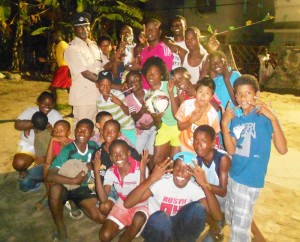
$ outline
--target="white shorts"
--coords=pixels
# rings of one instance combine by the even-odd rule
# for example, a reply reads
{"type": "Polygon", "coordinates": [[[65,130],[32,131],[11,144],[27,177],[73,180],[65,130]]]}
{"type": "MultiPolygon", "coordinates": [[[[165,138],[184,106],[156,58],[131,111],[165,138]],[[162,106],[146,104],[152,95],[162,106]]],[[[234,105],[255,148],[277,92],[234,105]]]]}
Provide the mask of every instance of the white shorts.
{"type": "Polygon", "coordinates": [[[18,144],[17,153],[22,153],[27,154],[33,157],[35,157],[35,152],[34,145],[31,144],[22,140],[20,140],[18,144]]]}

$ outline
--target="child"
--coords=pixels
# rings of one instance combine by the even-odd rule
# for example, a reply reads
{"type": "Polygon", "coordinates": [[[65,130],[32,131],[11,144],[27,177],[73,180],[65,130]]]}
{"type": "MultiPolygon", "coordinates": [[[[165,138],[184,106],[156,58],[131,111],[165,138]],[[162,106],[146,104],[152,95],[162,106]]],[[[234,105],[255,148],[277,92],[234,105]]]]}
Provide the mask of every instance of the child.
{"type": "MultiPolygon", "coordinates": [[[[101,111],[97,113],[95,121],[96,121],[95,125],[99,132],[95,133],[91,140],[95,142],[100,146],[105,142],[104,135],[103,137],[104,129],[104,125],[106,122],[106,121],[114,119],[110,112],[105,111],[101,111]]],[[[121,133],[119,135],[119,139],[125,140],[130,146],[133,146],[129,139],[121,133]]]]}
{"type": "Polygon", "coordinates": [[[229,173],[228,194],[227,200],[225,206],[225,214],[226,222],[231,225],[230,241],[251,241],[250,227],[253,215],[254,205],[264,184],[264,181],[270,156],[271,140],[272,138],[275,147],[280,154],[284,154],[288,151],[286,140],[276,115],[272,112],[266,104],[259,99],[259,88],[258,83],[255,77],[251,75],[243,75],[237,78],[233,86],[237,102],[245,114],[239,117],[235,117],[234,110],[227,105],[226,110],[223,115],[221,126],[226,150],[232,157],[232,165],[229,173]],[[228,127],[230,120],[231,122],[230,131],[228,127]]]}
{"type": "Polygon", "coordinates": [[[176,108],[178,106],[177,89],[173,90],[173,86],[168,86],[168,74],[167,70],[166,65],[161,58],[157,57],[150,57],[145,63],[143,67],[142,72],[146,79],[149,84],[152,91],[156,90],[160,90],[164,92],[170,98],[170,103],[166,111],[160,114],[151,114],[154,121],[154,124],[158,130],[155,140],[154,155],[153,159],[155,163],[163,162],[166,157],[171,156],[175,154],[180,151],[179,132],[177,127],[177,123],[174,117],[176,108]]]}
{"type": "Polygon", "coordinates": [[[113,80],[112,73],[105,71],[100,71],[98,77],[96,85],[99,90],[100,94],[100,98],[97,102],[98,111],[107,111],[111,113],[114,119],[120,123],[121,127],[121,131],[131,142],[135,147],[136,143],[136,132],[133,120],[129,114],[129,110],[126,105],[125,98],[124,94],[117,90],[111,88],[113,80]]]}
{"type": "Polygon", "coordinates": [[[49,195],[49,206],[58,232],[52,236],[65,242],[67,239],[67,234],[66,227],[63,220],[63,204],[68,200],[72,200],[80,209],[82,206],[82,211],[92,220],[98,223],[102,223],[105,219],[106,216],[103,215],[97,207],[98,201],[96,194],[88,188],[86,178],[90,176],[90,171],[87,175],[82,171],[74,178],[69,178],[58,174],[59,169],[64,163],[70,159],[75,159],[80,160],[84,163],[87,163],[91,161],[96,151],[100,147],[94,142],[89,140],[93,134],[94,125],[92,121],[88,119],[82,119],[76,124],[75,133],[75,141],[66,145],[52,163],[47,176],[47,181],[53,183],[50,188],[49,195]],[[62,184],[75,184],[80,185],[80,187],[72,190],[67,190],[62,184]]]}
{"type": "MultiPolygon", "coordinates": [[[[120,127],[121,129],[119,122],[115,120],[109,120],[105,122],[103,130],[104,143],[102,143],[100,147],[101,151],[101,156],[100,158],[102,162],[103,168],[101,172],[102,177],[104,177],[106,171],[113,165],[109,153],[109,148],[113,141],[119,139],[120,135],[120,127]]],[[[140,161],[141,159],[140,155],[139,154],[134,148],[127,144],[132,156],[134,159],[140,161]]]]}
{"type": "Polygon", "coordinates": [[[129,108],[130,113],[135,123],[137,131],[137,143],[136,147],[137,151],[141,154],[145,148],[148,150],[151,157],[154,153],[154,144],[156,133],[156,128],[153,123],[153,120],[151,116],[147,111],[144,101],[144,97],[146,92],[142,87],[142,79],[141,74],[137,71],[130,71],[126,77],[126,82],[131,89],[132,93],[126,96],[126,102],[129,108]]]}
{"type": "Polygon", "coordinates": [[[172,175],[164,175],[173,170],[168,168],[172,164],[169,158],[156,166],[148,178],[130,193],[127,197],[124,203],[125,208],[130,208],[142,201],[149,199],[149,210],[150,216],[144,229],[142,235],[147,242],[182,241],[187,241],[191,242],[196,241],[200,234],[204,230],[206,213],[209,213],[216,221],[221,220],[222,216],[218,202],[204,176],[202,171],[194,160],[195,169],[191,169],[187,164],[192,164],[191,157],[195,157],[192,153],[189,157],[182,156],[180,153],[173,158],[176,158],[172,175]],[[197,182],[191,180],[192,174],[197,182]]]}
{"type": "MultiPolygon", "coordinates": [[[[57,157],[63,147],[67,144],[71,142],[72,142],[72,140],[68,138],[70,134],[70,131],[71,127],[69,122],[65,120],[60,120],[55,123],[53,128],[52,135],[53,136],[50,140],[49,145],[47,150],[45,162],[43,168],[43,177],[46,178],[48,174],[49,169],[55,157],[57,157]]],[[[47,182],[45,182],[46,189],[46,193],[44,197],[36,204],[37,210],[39,210],[43,208],[48,202],[49,186],[50,184],[47,182]]]]}
{"type": "Polygon", "coordinates": [[[43,180],[43,163],[44,163],[48,145],[51,137],[50,132],[47,128],[48,122],[47,115],[40,111],[38,111],[33,115],[31,120],[35,135],[34,142],[34,146],[36,157],[36,166],[28,170],[26,177],[19,182],[19,186],[21,191],[25,192],[39,188],[40,184],[43,180]]]}
{"type": "MultiPolygon", "coordinates": [[[[146,150],[140,163],[138,162],[130,156],[130,152],[127,143],[121,140],[114,140],[110,146],[109,151],[113,165],[106,171],[103,186],[100,177],[100,173],[95,171],[96,177],[96,188],[98,194],[104,194],[100,197],[103,203],[108,199],[106,194],[109,194],[112,186],[114,186],[119,198],[117,202],[113,207],[102,227],[99,234],[100,241],[110,241],[119,234],[122,229],[125,228],[124,233],[120,236],[120,240],[132,241],[141,230],[148,217],[148,209],[145,202],[140,203],[129,209],[126,209],[123,204],[128,194],[144,180],[146,175],[146,166],[148,153],[146,150]]],[[[98,162],[98,168],[101,163],[101,159],[98,162]]]]}
{"type": "MultiPolygon", "coordinates": [[[[197,162],[200,167],[204,170],[208,183],[211,185],[212,191],[216,196],[220,205],[222,213],[224,210],[227,192],[228,175],[231,163],[231,160],[229,156],[225,151],[215,148],[216,138],[216,132],[211,126],[207,125],[202,125],[197,127],[193,135],[193,146],[195,151],[197,155],[197,162]]],[[[218,225],[213,219],[208,219],[207,221],[210,225],[210,232],[207,236],[217,239],[223,238],[223,234],[221,229],[222,221],[218,221],[218,225]]]]}
{"type": "Polygon", "coordinates": [[[19,116],[15,122],[15,129],[22,131],[21,134],[20,141],[18,145],[18,150],[14,157],[12,165],[13,165],[14,169],[18,171],[20,179],[25,178],[27,169],[35,160],[34,138],[35,136],[33,131],[31,131],[32,127],[32,122],[31,120],[34,113],[40,111],[47,115],[49,124],[48,128],[50,129],[53,124],[57,121],[62,119],[61,114],[57,111],[52,109],[55,105],[55,99],[53,95],[48,92],[42,92],[37,99],[37,105],[39,106],[33,107],[29,107],[19,116]]]}
{"type": "Polygon", "coordinates": [[[210,103],[215,91],[215,84],[211,78],[206,77],[202,79],[197,83],[196,90],[196,98],[187,100],[182,103],[176,114],[178,128],[181,132],[179,138],[181,142],[181,151],[187,151],[194,152],[193,145],[193,133],[195,129],[199,126],[203,124],[207,124],[213,127],[217,134],[220,130],[220,126],[217,112],[210,103]]]}

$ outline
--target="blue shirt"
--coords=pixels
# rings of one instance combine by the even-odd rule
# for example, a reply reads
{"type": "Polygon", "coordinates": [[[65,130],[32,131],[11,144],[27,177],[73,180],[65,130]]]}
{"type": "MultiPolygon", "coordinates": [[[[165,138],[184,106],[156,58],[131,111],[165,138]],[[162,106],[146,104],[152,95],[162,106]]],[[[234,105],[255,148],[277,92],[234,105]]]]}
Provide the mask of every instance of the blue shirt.
{"type": "Polygon", "coordinates": [[[232,157],[232,165],[229,173],[231,178],[238,183],[251,187],[257,188],[261,188],[263,187],[270,155],[273,128],[270,120],[263,115],[254,114],[257,109],[255,109],[246,116],[235,117],[232,121],[231,126],[231,134],[236,140],[236,149],[235,153],[232,157]]]}

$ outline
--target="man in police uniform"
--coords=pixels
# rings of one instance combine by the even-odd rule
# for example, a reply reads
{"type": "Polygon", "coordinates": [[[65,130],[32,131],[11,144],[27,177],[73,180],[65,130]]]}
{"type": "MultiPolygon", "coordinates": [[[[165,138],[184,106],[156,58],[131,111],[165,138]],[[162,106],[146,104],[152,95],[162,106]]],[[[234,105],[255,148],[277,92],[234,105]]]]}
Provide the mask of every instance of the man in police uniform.
{"type": "Polygon", "coordinates": [[[69,104],[73,106],[73,110],[74,118],[73,122],[75,127],[77,122],[83,118],[87,118],[94,121],[97,111],[96,101],[100,95],[95,83],[97,79],[98,72],[103,70],[103,66],[107,63],[101,59],[102,53],[97,44],[89,39],[90,29],[90,14],[83,12],[76,13],[71,16],[71,22],[74,27],[75,37],[69,44],[68,48],[65,50],[64,57],[70,69],[72,80],[72,84],[70,89],[69,104]]]}

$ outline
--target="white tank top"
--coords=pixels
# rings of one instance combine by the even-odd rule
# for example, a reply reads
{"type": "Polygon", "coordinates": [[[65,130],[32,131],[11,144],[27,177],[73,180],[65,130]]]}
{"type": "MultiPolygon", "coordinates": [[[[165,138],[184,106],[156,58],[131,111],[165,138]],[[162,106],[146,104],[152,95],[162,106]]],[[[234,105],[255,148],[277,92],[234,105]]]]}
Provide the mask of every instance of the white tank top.
{"type": "Polygon", "coordinates": [[[204,54],[204,55],[199,65],[195,67],[190,66],[188,63],[188,58],[187,60],[188,54],[189,53],[187,53],[184,58],[184,61],[182,66],[186,68],[190,74],[191,76],[191,80],[190,80],[193,85],[196,84],[199,79],[200,73],[204,65],[206,59],[208,55],[209,54],[204,54]]]}

